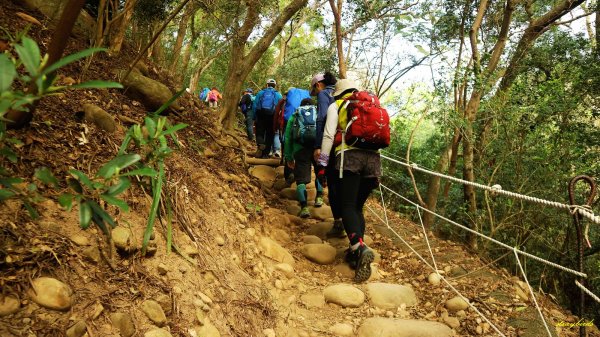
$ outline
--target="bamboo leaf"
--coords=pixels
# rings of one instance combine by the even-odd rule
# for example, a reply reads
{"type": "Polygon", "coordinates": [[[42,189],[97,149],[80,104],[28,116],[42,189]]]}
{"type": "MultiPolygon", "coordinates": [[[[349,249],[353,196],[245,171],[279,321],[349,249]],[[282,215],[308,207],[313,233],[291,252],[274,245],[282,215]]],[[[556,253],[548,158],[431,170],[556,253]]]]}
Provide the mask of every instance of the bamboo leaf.
{"type": "Polygon", "coordinates": [[[18,44],[14,46],[19,56],[19,58],[25,67],[28,73],[33,77],[38,77],[38,68],[40,67],[41,59],[40,51],[37,43],[33,40],[27,37],[23,37],[22,41],[22,45],[18,44]]]}
{"type": "Polygon", "coordinates": [[[10,90],[12,83],[17,76],[17,72],[15,67],[13,63],[10,59],[6,54],[2,53],[0,56],[0,93],[10,90]]]}
{"type": "Polygon", "coordinates": [[[16,194],[12,191],[7,189],[0,189],[0,201],[3,201],[8,199],[14,196],[16,194]]]}
{"type": "Polygon", "coordinates": [[[72,209],[73,201],[73,195],[68,193],[63,193],[58,197],[58,201],[60,205],[68,211],[69,211],[72,209]]]}
{"type": "Polygon", "coordinates": [[[115,184],[108,189],[106,193],[107,194],[111,196],[115,196],[121,193],[130,187],[131,183],[129,179],[125,177],[119,177],[119,182],[115,184]]]}
{"type": "Polygon", "coordinates": [[[89,56],[96,52],[106,51],[106,48],[90,48],[67,56],[66,56],[57,61],[43,70],[41,74],[43,75],[48,74],[66,65],[81,59],[89,56]]]}
{"type": "Polygon", "coordinates": [[[102,220],[112,226],[113,228],[116,227],[116,224],[111,216],[94,201],[92,200],[93,201],[89,201],[90,205],[91,206],[93,210],[95,215],[99,216],[102,220]]]}
{"type": "Polygon", "coordinates": [[[124,201],[107,194],[103,194],[99,196],[101,197],[100,198],[107,202],[107,203],[118,207],[122,210],[128,213],[129,209],[129,208],[128,204],[124,201]]]}
{"type": "Polygon", "coordinates": [[[110,179],[113,175],[117,173],[121,170],[141,160],[141,156],[137,154],[125,154],[116,157],[101,167],[96,175],[105,179],[110,179]]]}
{"type": "Polygon", "coordinates": [[[91,80],[93,81],[89,81],[82,83],[69,86],[69,88],[85,89],[86,88],[94,89],[105,88],[115,88],[122,89],[123,87],[120,83],[109,81],[95,80],[91,80]]]}
{"type": "Polygon", "coordinates": [[[181,123],[171,127],[163,132],[162,135],[169,135],[173,134],[178,131],[188,126],[187,124],[181,123]]]}
{"type": "Polygon", "coordinates": [[[90,189],[95,189],[94,183],[82,172],[77,170],[69,170],[69,173],[80,182],[84,185],[90,189]]]}
{"type": "Polygon", "coordinates": [[[43,168],[36,169],[34,176],[41,181],[47,185],[51,185],[55,187],[57,187],[59,184],[58,180],[57,180],[49,169],[45,167],[41,167],[43,168]]]}
{"type": "Polygon", "coordinates": [[[185,92],[185,89],[182,89],[182,90],[178,92],[165,103],[157,110],[152,114],[156,115],[159,115],[164,111],[178,98],[185,92]]]}
{"type": "Polygon", "coordinates": [[[121,174],[121,176],[146,176],[155,177],[158,173],[157,171],[149,167],[142,167],[144,168],[137,169],[121,174]]]}
{"type": "Polygon", "coordinates": [[[79,220],[81,228],[86,229],[88,228],[92,217],[92,210],[90,206],[87,201],[83,202],[79,205],[79,220]]]}

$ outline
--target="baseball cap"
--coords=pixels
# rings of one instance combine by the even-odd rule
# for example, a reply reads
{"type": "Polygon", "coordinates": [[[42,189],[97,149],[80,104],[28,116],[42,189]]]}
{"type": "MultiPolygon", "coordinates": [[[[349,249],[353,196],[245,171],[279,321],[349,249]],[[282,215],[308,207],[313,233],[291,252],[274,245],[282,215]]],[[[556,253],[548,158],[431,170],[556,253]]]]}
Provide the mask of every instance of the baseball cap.
{"type": "Polygon", "coordinates": [[[275,79],[268,79],[267,82],[267,84],[275,84],[276,86],[276,82],[275,79]]]}
{"type": "Polygon", "coordinates": [[[314,76],[311,81],[311,85],[310,86],[311,90],[310,94],[313,96],[317,94],[316,91],[315,85],[319,82],[325,80],[324,75],[323,73],[319,73],[314,76]]]}
{"type": "Polygon", "coordinates": [[[252,88],[248,88],[247,87],[246,92],[253,93],[253,89],[252,88]]]}

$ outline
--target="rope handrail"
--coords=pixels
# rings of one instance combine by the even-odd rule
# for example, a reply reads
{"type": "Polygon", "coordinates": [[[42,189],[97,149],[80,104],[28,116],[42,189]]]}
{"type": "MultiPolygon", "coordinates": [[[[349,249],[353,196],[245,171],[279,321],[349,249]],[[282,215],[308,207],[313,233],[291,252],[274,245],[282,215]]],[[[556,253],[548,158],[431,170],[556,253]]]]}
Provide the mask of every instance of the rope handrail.
{"type": "Polygon", "coordinates": [[[494,193],[499,194],[518,199],[520,199],[549,206],[560,209],[565,209],[571,212],[577,212],[582,216],[597,224],[600,224],[600,216],[596,215],[587,207],[579,205],[570,205],[559,202],[547,200],[501,189],[493,186],[484,185],[479,183],[469,181],[430,170],[420,167],[415,163],[411,164],[403,161],[392,158],[381,153],[381,158],[427,174],[435,176],[459,183],[476,187],[494,193]]]}
{"type": "Polygon", "coordinates": [[[600,298],[579,282],[576,279],[574,283],[588,295],[597,302],[600,303],[600,298]]]}
{"type": "Polygon", "coordinates": [[[457,289],[442,275],[420,254],[399,234],[397,233],[395,229],[390,226],[385,205],[385,202],[384,207],[385,220],[380,217],[369,205],[365,205],[390,231],[408,247],[426,266],[433,270],[448,287],[453,291],[464,301],[496,331],[501,337],[506,337],[506,335],[500,331],[498,327],[494,324],[476,307],[457,289]]]}
{"type": "Polygon", "coordinates": [[[380,184],[382,188],[386,189],[386,190],[402,199],[408,203],[422,210],[440,218],[455,226],[456,226],[465,230],[480,237],[496,244],[510,250],[516,250],[517,253],[530,258],[537,261],[567,272],[571,273],[575,275],[587,278],[587,274],[568,268],[523,251],[517,249],[497,240],[485,235],[465,226],[458,223],[437,213],[425,208],[420,205],[401,195],[395,191],[384,185],[380,184]]]}

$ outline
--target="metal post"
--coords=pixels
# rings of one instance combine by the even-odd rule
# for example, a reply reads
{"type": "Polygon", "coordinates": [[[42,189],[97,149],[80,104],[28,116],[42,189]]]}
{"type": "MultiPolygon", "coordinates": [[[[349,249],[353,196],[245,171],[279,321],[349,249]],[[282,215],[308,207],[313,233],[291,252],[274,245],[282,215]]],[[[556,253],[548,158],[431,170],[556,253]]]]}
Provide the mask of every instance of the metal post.
{"type": "MultiPolygon", "coordinates": [[[[596,186],[593,179],[584,175],[578,175],[570,180],[568,188],[570,204],[573,206],[580,206],[575,203],[575,187],[577,183],[582,180],[586,182],[590,187],[590,193],[585,205],[591,206],[595,196],[596,190],[596,186]]],[[[573,209],[573,222],[575,226],[577,235],[578,255],[578,267],[580,272],[584,272],[583,257],[583,234],[581,224],[581,219],[582,217],[575,207],[573,209]]],[[[579,313],[580,319],[583,319],[585,308],[585,292],[580,288],[580,294],[579,313]]],[[[580,325],[580,337],[586,337],[587,335],[585,325],[580,325]]],[[[582,277],[579,277],[579,281],[583,286],[585,281],[582,277]]]]}

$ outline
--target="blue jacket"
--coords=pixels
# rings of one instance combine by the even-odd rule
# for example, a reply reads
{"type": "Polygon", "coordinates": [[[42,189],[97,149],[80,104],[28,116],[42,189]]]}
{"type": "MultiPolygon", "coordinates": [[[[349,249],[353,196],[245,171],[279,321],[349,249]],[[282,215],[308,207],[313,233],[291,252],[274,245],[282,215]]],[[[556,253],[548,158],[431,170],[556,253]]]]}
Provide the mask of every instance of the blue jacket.
{"type": "Polygon", "coordinates": [[[282,95],[276,89],[271,87],[268,87],[264,89],[260,91],[259,91],[255,97],[252,108],[254,119],[256,119],[256,112],[258,108],[258,105],[265,90],[271,90],[275,91],[275,102],[274,100],[275,107],[282,98],[282,95]]]}
{"type": "Polygon", "coordinates": [[[327,110],[331,103],[335,102],[333,95],[335,85],[328,86],[317,94],[317,109],[316,132],[316,136],[314,148],[316,149],[320,149],[322,143],[325,125],[327,117],[327,110]]]}

